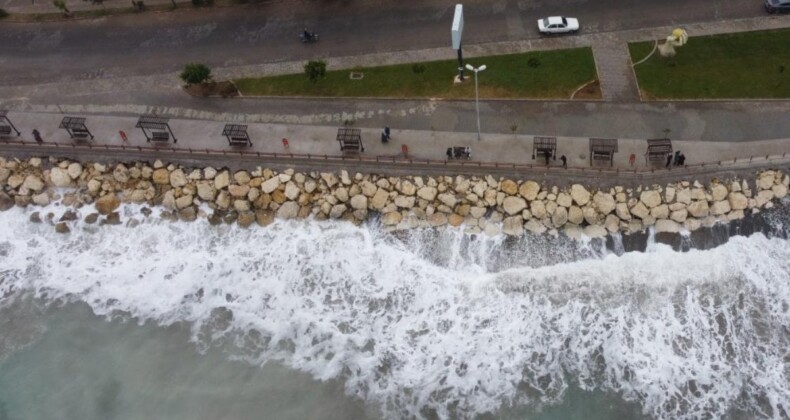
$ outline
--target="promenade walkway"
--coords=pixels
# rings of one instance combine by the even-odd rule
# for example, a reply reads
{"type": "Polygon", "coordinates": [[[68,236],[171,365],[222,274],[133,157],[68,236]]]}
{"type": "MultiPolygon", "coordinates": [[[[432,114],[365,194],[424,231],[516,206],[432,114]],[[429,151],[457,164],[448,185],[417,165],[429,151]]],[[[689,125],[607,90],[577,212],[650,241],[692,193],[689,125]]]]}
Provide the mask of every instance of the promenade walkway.
{"type": "MultiPolygon", "coordinates": [[[[96,138],[88,144],[97,149],[100,157],[121,159],[145,158],[152,160],[160,156],[166,160],[171,153],[205,155],[208,150],[225,166],[241,165],[241,152],[247,153],[246,164],[261,158],[256,153],[263,154],[270,163],[277,153],[281,163],[286,165],[291,161],[300,161],[302,166],[310,166],[309,154],[316,163],[327,158],[338,160],[341,155],[336,139],[337,126],[265,124],[248,124],[248,131],[253,143],[252,147],[231,147],[222,135],[223,122],[200,120],[171,119],[169,124],[179,142],[158,145],[147,143],[143,134],[135,125],[138,118],[92,115],[84,122],[96,138]],[[125,133],[128,141],[121,140],[120,130],[125,133]],[[287,139],[289,147],[284,147],[282,139],[287,139]]],[[[432,170],[442,173],[447,146],[471,146],[473,159],[462,162],[472,168],[479,164],[492,168],[516,165],[521,169],[539,173],[562,168],[560,159],[549,161],[548,168],[542,159],[532,159],[533,137],[523,135],[485,134],[479,142],[475,133],[393,130],[391,142],[385,144],[380,141],[381,130],[361,128],[364,151],[360,156],[366,161],[350,160],[342,163],[348,169],[376,171],[376,161],[405,163],[409,160],[432,160],[432,170]],[[409,149],[406,156],[401,152],[404,145],[409,149]]],[[[763,164],[774,162],[777,167],[787,167],[790,162],[790,140],[778,139],[731,144],[685,141],[672,142],[675,150],[681,150],[687,158],[686,164],[693,168],[705,162],[710,170],[717,170],[720,161],[738,160],[743,163],[754,160],[763,164]]],[[[613,165],[589,162],[589,138],[561,137],[557,139],[557,156],[565,155],[571,172],[594,178],[599,169],[611,174],[621,171],[620,177],[664,169],[663,161],[650,166],[645,160],[646,143],[644,139],[619,139],[619,151],[614,156],[613,165]],[[636,156],[633,167],[628,161],[631,154],[636,156]]],[[[33,153],[44,148],[48,150],[55,146],[67,153],[77,150],[71,147],[75,144],[66,131],[58,128],[63,114],[51,114],[11,112],[8,116],[23,133],[19,138],[13,137],[7,140],[22,140],[28,142],[27,150],[33,153]],[[47,146],[37,146],[30,135],[34,128],[40,132],[47,146]]],[[[0,154],[9,149],[0,141],[0,154]]],[[[443,173],[458,172],[457,168],[443,173]]]]}

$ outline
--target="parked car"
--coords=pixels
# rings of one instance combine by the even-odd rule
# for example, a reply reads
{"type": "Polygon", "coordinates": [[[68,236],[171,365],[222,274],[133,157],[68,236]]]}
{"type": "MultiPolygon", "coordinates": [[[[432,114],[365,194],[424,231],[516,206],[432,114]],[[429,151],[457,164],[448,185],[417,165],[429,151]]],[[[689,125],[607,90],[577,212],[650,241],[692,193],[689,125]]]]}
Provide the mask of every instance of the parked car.
{"type": "MultiPolygon", "coordinates": [[[[540,33],[545,34],[550,34],[573,33],[579,31],[579,23],[576,18],[557,16],[553,16],[538,20],[538,28],[540,33]]],[[[780,0],[782,1],[790,1],[790,0],[780,0]]],[[[768,1],[773,1],[771,0],[765,0],[768,1]]],[[[778,0],[772,0],[775,1],[780,1],[778,0]]]]}
{"type": "Polygon", "coordinates": [[[764,5],[767,12],[772,13],[786,12],[790,11],[790,0],[765,0],[764,5]]]}

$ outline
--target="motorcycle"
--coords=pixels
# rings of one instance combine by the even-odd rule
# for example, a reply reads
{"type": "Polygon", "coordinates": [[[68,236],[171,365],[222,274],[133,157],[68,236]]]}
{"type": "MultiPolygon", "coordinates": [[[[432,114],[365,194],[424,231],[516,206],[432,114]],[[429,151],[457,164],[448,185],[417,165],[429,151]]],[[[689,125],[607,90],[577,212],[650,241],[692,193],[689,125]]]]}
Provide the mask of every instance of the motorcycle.
{"type": "Polygon", "coordinates": [[[302,43],[310,43],[317,42],[318,40],[318,34],[317,34],[313,32],[300,32],[299,37],[302,43]]]}

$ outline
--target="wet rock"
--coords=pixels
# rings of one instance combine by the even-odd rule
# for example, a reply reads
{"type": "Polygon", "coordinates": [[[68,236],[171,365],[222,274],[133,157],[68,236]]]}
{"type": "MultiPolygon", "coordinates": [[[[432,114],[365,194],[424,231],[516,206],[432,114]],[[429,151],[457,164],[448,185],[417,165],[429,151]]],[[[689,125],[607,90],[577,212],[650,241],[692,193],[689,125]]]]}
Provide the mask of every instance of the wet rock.
{"type": "Polygon", "coordinates": [[[584,227],[583,231],[585,236],[592,238],[601,238],[607,236],[607,230],[603,227],[599,225],[591,225],[584,227]]]}
{"type": "Polygon", "coordinates": [[[447,218],[445,214],[443,213],[434,213],[428,217],[428,221],[431,226],[433,227],[437,227],[442,226],[447,224],[447,218]]]}
{"type": "Polygon", "coordinates": [[[777,184],[772,187],[771,190],[773,193],[775,198],[777,199],[781,199],[788,195],[788,187],[783,184],[777,184]]]}
{"type": "Polygon", "coordinates": [[[115,195],[111,193],[101,197],[96,200],[94,204],[96,209],[100,214],[104,215],[108,215],[117,209],[120,205],[120,201],[115,195]]]}
{"type": "Polygon", "coordinates": [[[153,171],[152,178],[153,182],[158,185],[170,185],[170,175],[166,168],[160,168],[153,171]]]}
{"type": "Polygon", "coordinates": [[[338,219],[346,212],[347,208],[348,207],[344,204],[339,204],[332,206],[332,207],[329,213],[329,217],[332,219],[338,219]]]}
{"type": "Polygon", "coordinates": [[[30,214],[29,220],[30,222],[35,223],[41,223],[42,221],[40,217],[40,213],[38,212],[34,212],[30,214]]]}
{"type": "Polygon", "coordinates": [[[547,227],[540,222],[536,219],[531,219],[524,224],[524,229],[531,232],[535,234],[542,234],[547,231],[547,227]]]}
{"type": "Polygon", "coordinates": [[[189,194],[180,197],[175,200],[175,202],[176,208],[180,210],[192,205],[193,201],[193,196],[189,194]]]}
{"type": "Polygon", "coordinates": [[[661,220],[657,220],[654,228],[656,233],[678,233],[680,230],[680,226],[677,222],[672,220],[663,219],[661,220]]]}
{"type": "Polygon", "coordinates": [[[15,195],[14,198],[15,205],[19,207],[26,207],[31,204],[31,199],[29,196],[19,195],[15,195]]]}
{"type": "Polygon", "coordinates": [[[256,217],[254,213],[250,211],[240,211],[238,214],[237,223],[240,227],[245,228],[250,226],[256,221],[256,217]]]}
{"type": "Polygon", "coordinates": [[[68,171],[64,169],[57,167],[53,167],[50,171],[50,180],[54,186],[59,187],[66,187],[70,185],[72,181],[72,179],[69,175],[68,171]]]}
{"type": "Polygon", "coordinates": [[[43,190],[44,184],[40,177],[36,175],[31,174],[31,175],[26,176],[21,188],[25,188],[31,191],[39,192],[43,190]]]}
{"type": "Polygon", "coordinates": [[[568,211],[565,207],[559,206],[555,211],[551,218],[553,226],[556,228],[559,228],[565,225],[568,221],[568,211]]]}
{"type": "Polygon", "coordinates": [[[197,219],[197,209],[193,206],[182,208],[182,209],[178,211],[178,216],[179,220],[186,222],[191,222],[197,219]]]}
{"type": "Polygon", "coordinates": [[[66,234],[70,233],[70,229],[66,223],[62,222],[55,224],[55,231],[58,233],[62,234],[66,234]]]}
{"type": "Polygon", "coordinates": [[[215,226],[219,225],[223,223],[223,214],[224,213],[215,211],[215,212],[208,216],[207,219],[210,225],[215,226]]]}
{"type": "Polygon", "coordinates": [[[464,216],[462,216],[458,214],[450,214],[448,218],[448,223],[450,226],[457,227],[464,223],[464,216]]]}
{"type": "Polygon", "coordinates": [[[99,214],[97,213],[90,213],[84,218],[84,222],[87,224],[93,224],[97,222],[99,217],[99,214]]]}
{"type": "Polygon", "coordinates": [[[34,195],[31,198],[33,203],[40,206],[45,206],[49,204],[50,203],[50,199],[49,195],[45,192],[42,192],[42,193],[34,195]]]}
{"type": "Polygon", "coordinates": [[[277,211],[277,217],[283,219],[292,219],[297,217],[299,211],[299,207],[298,203],[291,201],[287,201],[281,205],[277,211]]]}
{"type": "Polygon", "coordinates": [[[74,221],[78,219],[78,216],[74,211],[70,210],[65,211],[61,217],[60,216],[59,222],[63,222],[74,221]]]}
{"type": "Polygon", "coordinates": [[[402,214],[399,212],[390,212],[383,215],[381,219],[381,223],[386,226],[393,226],[399,224],[402,219],[402,214]]]}
{"type": "Polygon", "coordinates": [[[267,226],[273,223],[275,218],[274,212],[267,210],[255,210],[255,219],[258,225],[263,226],[267,226]]]}
{"type": "Polygon", "coordinates": [[[104,225],[117,225],[121,224],[120,214],[117,212],[112,212],[108,214],[107,214],[105,219],[103,220],[101,224],[104,225]]]}

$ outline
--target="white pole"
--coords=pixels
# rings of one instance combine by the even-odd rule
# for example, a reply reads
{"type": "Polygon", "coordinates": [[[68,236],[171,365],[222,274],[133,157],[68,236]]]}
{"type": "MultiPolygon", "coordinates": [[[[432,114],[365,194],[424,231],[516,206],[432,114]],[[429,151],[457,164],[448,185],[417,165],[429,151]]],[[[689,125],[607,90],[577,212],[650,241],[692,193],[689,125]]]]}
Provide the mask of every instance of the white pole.
{"type": "Polygon", "coordinates": [[[481,138],[480,131],[481,133],[480,122],[479,103],[478,80],[478,70],[480,69],[475,69],[474,73],[475,75],[475,81],[476,103],[477,125],[477,140],[480,141],[480,136],[481,138]]]}
{"type": "Polygon", "coordinates": [[[477,124],[478,142],[481,138],[480,118],[479,107],[479,99],[478,76],[478,72],[485,70],[487,68],[486,65],[482,65],[477,68],[475,68],[468,63],[465,67],[469,70],[474,72],[475,76],[475,90],[476,104],[477,124]]]}

